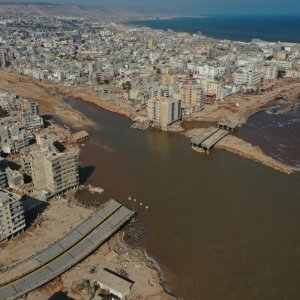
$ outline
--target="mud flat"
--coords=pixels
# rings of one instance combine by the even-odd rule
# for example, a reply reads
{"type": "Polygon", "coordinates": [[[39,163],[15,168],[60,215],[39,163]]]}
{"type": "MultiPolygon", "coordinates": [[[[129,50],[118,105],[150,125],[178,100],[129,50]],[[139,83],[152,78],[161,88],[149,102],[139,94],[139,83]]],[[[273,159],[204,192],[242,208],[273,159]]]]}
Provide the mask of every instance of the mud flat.
{"type": "Polygon", "coordinates": [[[260,147],[251,144],[235,136],[229,135],[216,144],[216,148],[221,148],[244,157],[263,164],[263,165],[271,167],[283,173],[290,174],[296,171],[299,171],[299,168],[293,167],[280,162],[265,154],[263,152],[260,147]]]}
{"type": "MultiPolygon", "coordinates": [[[[215,145],[215,148],[224,149],[228,151],[241,156],[263,164],[264,165],[272,168],[284,173],[289,174],[299,170],[299,168],[293,167],[276,160],[269,156],[264,153],[260,147],[247,142],[244,140],[235,136],[229,134],[229,135],[225,137],[215,145]]],[[[200,134],[206,130],[206,128],[196,128],[185,132],[183,134],[188,137],[194,137],[200,134]]],[[[193,150],[202,154],[205,152],[201,149],[196,147],[192,147],[193,150]]]]}

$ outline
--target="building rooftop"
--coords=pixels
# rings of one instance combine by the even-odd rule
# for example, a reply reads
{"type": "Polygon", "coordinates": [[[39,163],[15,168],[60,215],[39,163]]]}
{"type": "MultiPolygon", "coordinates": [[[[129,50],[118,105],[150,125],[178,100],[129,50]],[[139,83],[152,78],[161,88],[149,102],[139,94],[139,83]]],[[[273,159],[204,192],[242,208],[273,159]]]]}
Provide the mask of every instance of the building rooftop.
{"type": "Polygon", "coordinates": [[[127,292],[131,287],[133,284],[133,282],[125,279],[120,276],[117,274],[107,269],[100,269],[97,273],[97,281],[116,291],[123,293],[127,292]]]}

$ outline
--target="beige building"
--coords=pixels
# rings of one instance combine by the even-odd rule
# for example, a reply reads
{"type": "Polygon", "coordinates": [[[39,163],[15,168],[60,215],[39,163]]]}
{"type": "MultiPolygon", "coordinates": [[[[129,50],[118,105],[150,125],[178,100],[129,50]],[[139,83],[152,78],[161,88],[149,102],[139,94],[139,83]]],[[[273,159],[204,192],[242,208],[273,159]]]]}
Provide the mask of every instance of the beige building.
{"type": "Polygon", "coordinates": [[[162,74],[162,78],[161,83],[163,86],[172,86],[176,85],[176,80],[177,80],[176,76],[168,73],[164,74],[162,74]]]}
{"type": "Polygon", "coordinates": [[[148,114],[148,118],[151,124],[155,127],[161,128],[166,131],[170,125],[175,122],[181,120],[181,100],[170,97],[163,97],[159,96],[157,97],[153,97],[149,99],[147,108],[148,114]]]}
{"type": "Polygon", "coordinates": [[[276,54],[276,59],[281,61],[285,61],[287,58],[287,52],[285,51],[278,51],[276,54]]]}
{"type": "Polygon", "coordinates": [[[187,84],[189,85],[183,85],[180,89],[180,98],[182,102],[182,106],[183,108],[184,114],[189,116],[198,111],[204,109],[205,99],[204,95],[204,91],[200,86],[187,84]]]}
{"type": "Polygon", "coordinates": [[[222,100],[223,100],[223,87],[221,82],[220,81],[216,81],[212,79],[206,79],[208,78],[204,79],[197,80],[197,82],[201,88],[203,88],[205,95],[210,94],[214,94],[217,101],[222,100]]]}
{"type": "Polygon", "coordinates": [[[79,186],[79,168],[78,153],[75,151],[66,152],[62,153],[53,152],[48,150],[42,150],[41,152],[37,152],[31,153],[31,165],[32,177],[35,189],[44,191],[48,192],[52,196],[61,193],[67,190],[79,186]]]}
{"type": "Polygon", "coordinates": [[[6,190],[0,188],[0,243],[4,241],[15,234],[26,227],[25,221],[23,207],[21,201],[21,197],[6,190]]]}
{"type": "Polygon", "coordinates": [[[271,81],[277,79],[278,75],[278,70],[277,66],[273,66],[275,65],[271,66],[266,66],[264,70],[264,79],[268,81],[271,81]]]}
{"type": "Polygon", "coordinates": [[[300,78],[300,70],[290,69],[286,70],[286,72],[285,77],[288,78],[292,78],[297,79],[295,78],[300,78]]]}

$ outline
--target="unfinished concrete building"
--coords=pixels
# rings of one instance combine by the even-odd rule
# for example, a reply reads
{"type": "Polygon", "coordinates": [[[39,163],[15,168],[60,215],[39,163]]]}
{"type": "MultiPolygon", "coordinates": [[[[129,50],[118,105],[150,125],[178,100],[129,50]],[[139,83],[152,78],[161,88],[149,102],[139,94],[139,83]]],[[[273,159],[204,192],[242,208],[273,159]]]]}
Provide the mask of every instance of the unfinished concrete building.
{"type": "Polygon", "coordinates": [[[54,195],[62,193],[67,190],[77,187],[79,184],[79,164],[78,151],[71,151],[62,153],[52,152],[48,150],[43,150],[40,152],[36,152],[31,154],[31,165],[32,177],[35,189],[41,191],[45,191],[49,193],[49,198],[54,195]]]}
{"type": "Polygon", "coordinates": [[[25,223],[24,212],[20,196],[13,194],[6,190],[0,188],[0,243],[1,243],[18,232],[25,228],[26,224],[25,223]]]}

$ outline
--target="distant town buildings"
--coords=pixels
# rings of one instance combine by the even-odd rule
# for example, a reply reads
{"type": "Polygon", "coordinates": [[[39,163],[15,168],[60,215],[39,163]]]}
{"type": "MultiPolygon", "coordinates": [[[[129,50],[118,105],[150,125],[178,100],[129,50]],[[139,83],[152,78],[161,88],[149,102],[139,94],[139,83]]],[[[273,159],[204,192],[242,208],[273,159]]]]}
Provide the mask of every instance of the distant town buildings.
{"type": "MultiPolygon", "coordinates": [[[[17,18],[4,18],[0,34],[0,65],[14,72],[31,77],[36,80],[62,84],[67,87],[82,88],[90,86],[95,94],[108,101],[113,101],[123,109],[133,108],[137,112],[148,113],[150,124],[162,128],[158,117],[154,117],[154,106],[162,106],[154,103],[169,102],[180,100],[183,111],[183,118],[194,116],[207,105],[217,105],[235,93],[258,93],[280,77],[300,78],[300,46],[296,44],[264,41],[255,38],[249,43],[236,41],[212,39],[201,34],[178,33],[173,31],[153,30],[149,28],[116,24],[108,21],[98,21],[87,18],[72,17],[67,20],[62,17],[21,16],[17,18]],[[187,89],[181,87],[189,84],[200,87],[189,96],[187,89]],[[169,101],[154,101],[154,97],[170,97],[169,101]]],[[[34,108],[30,108],[31,102],[0,95],[1,106],[9,113],[8,127],[17,124],[21,130],[31,128],[42,128],[43,124],[34,108]]],[[[7,145],[7,152],[15,152],[12,145],[7,145]]],[[[166,124],[172,122],[171,118],[166,124]]]]}
{"type": "MultiPolygon", "coordinates": [[[[0,64],[17,73],[31,77],[37,80],[58,83],[71,87],[78,88],[90,86],[95,94],[108,101],[114,101],[124,109],[132,107],[139,112],[148,112],[149,123],[158,128],[169,128],[171,123],[182,118],[176,112],[163,124],[154,106],[164,115],[163,103],[169,103],[180,100],[184,118],[194,116],[207,105],[217,105],[235,93],[258,93],[279,77],[300,78],[300,48],[298,44],[269,42],[255,39],[248,43],[236,41],[213,39],[200,34],[177,33],[172,31],[154,30],[144,27],[135,27],[76,17],[66,20],[62,17],[43,17],[21,16],[17,18],[8,18],[3,20],[4,25],[0,32],[0,64]],[[188,89],[181,87],[189,84],[200,87],[189,95],[188,89]],[[170,97],[163,102],[155,97],[170,97]],[[18,27],[26,28],[17,32],[18,27]]],[[[34,109],[20,107],[20,99],[0,96],[1,107],[15,112],[7,122],[11,126],[17,123],[20,128],[43,128],[42,121],[34,109]]],[[[15,151],[11,145],[6,147],[8,152],[15,151]]],[[[26,103],[21,101],[25,106],[31,103],[26,103]]]]}

